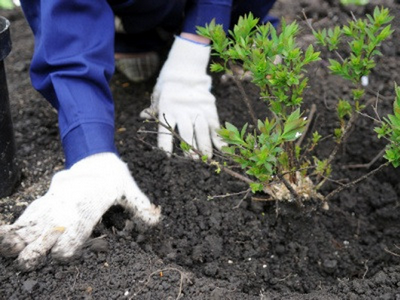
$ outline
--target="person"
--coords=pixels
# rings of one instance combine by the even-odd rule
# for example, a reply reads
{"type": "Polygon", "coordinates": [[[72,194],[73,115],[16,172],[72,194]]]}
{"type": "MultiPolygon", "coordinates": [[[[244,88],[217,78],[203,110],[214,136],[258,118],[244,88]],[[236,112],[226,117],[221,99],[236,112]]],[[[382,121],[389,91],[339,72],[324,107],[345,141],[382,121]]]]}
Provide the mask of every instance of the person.
{"type": "MultiPolygon", "coordinates": [[[[161,211],[140,190],[125,164],[118,155],[114,140],[114,107],[109,82],[114,70],[114,56],[130,59],[129,50],[138,57],[164,45],[164,41],[157,33],[156,27],[177,32],[165,63],[160,72],[154,88],[152,106],[141,114],[146,117],[155,112],[173,127],[177,127],[181,136],[187,141],[195,141],[193,145],[203,153],[211,156],[213,147],[220,148],[223,144],[214,130],[220,126],[214,96],[210,93],[211,79],[207,72],[210,55],[210,41],[196,34],[196,26],[204,26],[214,19],[226,29],[240,16],[251,11],[263,22],[270,21],[267,16],[275,1],[195,0],[156,1],[134,0],[83,0],[55,1],[22,0],[21,5],[36,40],[30,72],[32,84],[57,110],[61,140],[65,158],[65,169],[54,175],[47,193],[31,203],[14,224],[0,226],[0,255],[16,258],[20,267],[25,270],[34,269],[50,250],[54,258],[67,259],[77,254],[104,213],[113,205],[121,205],[149,225],[156,224],[160,219],[161,211]],[[118,16],[124,28],[126,36],[120,36],[114,32],[115,16],[118,16]]],[[[160,125],[157,144],[167,152],[172,152],[173,137],[160,125]]]]}

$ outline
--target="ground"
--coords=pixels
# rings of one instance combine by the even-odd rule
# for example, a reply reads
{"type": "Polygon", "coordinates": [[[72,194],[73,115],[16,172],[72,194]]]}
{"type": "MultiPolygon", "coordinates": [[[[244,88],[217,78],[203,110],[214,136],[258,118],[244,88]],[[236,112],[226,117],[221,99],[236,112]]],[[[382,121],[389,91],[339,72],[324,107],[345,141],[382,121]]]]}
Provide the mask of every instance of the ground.
{"type": "MultiPolygon", "coordinates": [[[[144,124],[138,113],[148,105],[153,83],[131,84],[120,74],[115,74],[111,84],[116,103],[117,141],[122,158],[127,162],[140,188],[158,205],[162,207],[163,219],[157,227],[150,229],[138,227],[129,221],[130,216],[118,207],[111,208],[96,227],[80,259],[62,264],[55,261],[50,256],[37,270],[25,273],[18,271],[13,259],[0,258],[0,299],[178,299],[317,299],[400,299],[400,242],[399,171],[388,167],[353,188],[344,191],[331,200],[327,211],[322,209],[319,201],[310,201],[300,210],[295,204],[257,201],[250,195],[243,199],[243,193],[226,197],[209,197],[239,193],[247,189],[245,184],[225,173],[216,174],[215,168],[187,159],[176,157],[168,158],[155,147],[155,134],[137,132],[154,130],[154,124],[144,124]]],[[[29,203],[46,192],[52,175],[63,167],[63,157],[58,136],[56,112],[31,86],[28,71],[34,45],[32,35],[20,11],[0,11],[12,22],[13,51],[5,61],[16,138],[18,162],[22,172],[21,183],[10,197],[0,199],[0,223],[14,222],[29,203]]],[[[353,10],[356,17],[371,12],[375,4],[388,6],[396,17],[393,22],[394,29],[399,30],[400,6],[391,1],[373,1],[365,7],[343,8],[336,1],[308,0],[295,1],[281,0],[275,5],[274,14],[289,21],[297,20],[302,27],[299,42],[306,47],[312,40],[303,20],[302,8],[318,27],[343,23],[353,10]]],[[[309,70],[311,81],[305,96],[304,110],[313,103],[317,105],[316,126],[325,135],[338,124],[331,103],[350,92],[337,78],[328,75],[323,60],[309,70]]],[[[394,82],[400,82],[400,40],[398,31],[382,48],[383,55],[370,77],[371,98],[380,92],[379,110],[383,115],[390,111],[394,95],[394,82]]],[[[369,162],[385,145],[372,134],[372,120],[363,117],[336,163],[340,165],[369,162]]],[[[220,75],[213,75],[213,92],[216,96],[221,122],[228,121],[240,126],[250,119],[237,89],[230,81],[223,83],[220,75]]],[[[354,179],[369,170],[335,167],[334,179],[354,179]]],[[[264,107],[253,87],[246,85],[258,112],[264,107]]],[[[326,155],[333,144],[328,142],[316,150],[321,155],[326,155]]],[[[326,193],[335,187],[333,183],[324,188],[326,193]]],[[[373,165],[372,169],[384,162],[381,158],[373,165]]]]}

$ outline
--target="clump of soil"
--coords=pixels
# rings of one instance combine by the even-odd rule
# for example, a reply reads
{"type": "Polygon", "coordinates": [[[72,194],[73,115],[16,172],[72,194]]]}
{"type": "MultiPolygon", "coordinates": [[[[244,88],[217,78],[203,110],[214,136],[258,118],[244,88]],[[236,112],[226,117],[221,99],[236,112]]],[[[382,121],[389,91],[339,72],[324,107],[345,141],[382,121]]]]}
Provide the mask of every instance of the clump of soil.
{"type": "MultiPolygon", "coordinates": [[[[144,124],[138,113],[148,105],[153,83],[131,84],[121,75],[116,73],[111,84],[116,104],[117,142],[122,158],[127,162],[139,186],[155,203],[163,207],[163,221],[153,229],[138,227],[120,207],[113,207],[96,227],[79,260],[61,264],[49,257],[36,271],[25,273],[18,272],[12,259],[0,258],[0,299],[175,299],[181,297],[185,299],[400,299],[400,272],[399,171],[389,167],[358,185],[339,194],[330,202],[328,211],[321,209],[319,201],[310,201],[300,210],[295,204],[255,201],[250,194],[245,197],[246,184],[224,173],[216,174],[215,169],[202,163],[179,157],[167,158],[165,154],[156,148],[156,134],[137,133],[141,129],[156,131],[156,124],[144,124]],[[213,197],[230,193],[230,197],[213,197]]],[[[33,46],[32,35],[20,11],[0,11],[12,24],[13,51],[6,61],[9,89],[15,128],[19,164],[22,171],[22,181],[12,196],[0,200],[0,222],[14,222],[30,202],[46,192],[52,175],[63,167],[63,158],[58,135],[56,113],[44,99],[31,88],[28,72],[33,46]]],[[[306,0],[294,2],[286,0],[278,2],[273,13],[290,21],[297,20],[303,28],[299,42],[305,46],[314,41],[302,20],[302,9],[321,27],[346,22],[352,9],[357,17],[372,12],[375,3],[381,5],[383,1],[374,1],[367,6],[350,8],[339,6],[336,1],[306,0]]],[[[333,102],[351,91],[336,78],[328,75],[323,60],[309,70],[311,87],[305,95],[305,108],[317,104],[317,129],[327,135],[337,124],[333,102]]],[[[382,95],[379,110],[384,115],[390,111],[394,97],[394,82],[399,82],[400,56],[400,36],[396,30],[392,39],[385,43],[376,68],[370,76],[370,89],[382,95]]],[[[362,118],[337,162],[337,166],[368,162],[385,146],[372,132],[372,120],[362,118]]],[[[229,121],[240,127],[249,120],[245,107],[233,82],[220,82],[220,75],[214,75],[213,91],[217,98],[221,122],[229,121]]],[[[334,171],[334,179],[352,179],[368,170],[337,167],[334,171]]],[[[395,17],[392,27],[399,28],[399,6],[391,1],[384,1],[395,17]]],[[[258,98],[256,89],[246,84],[257,111],[263,110],[264,104],[258,98]]],[[[332,145],[328,142],[317,149],[319,155],[327,155],[332,145]]],[[[336,187],[333,183],[326,186],[326,192],[336,187]]],[[[384,161],[379,160],[372,168],[384,161]]]]}

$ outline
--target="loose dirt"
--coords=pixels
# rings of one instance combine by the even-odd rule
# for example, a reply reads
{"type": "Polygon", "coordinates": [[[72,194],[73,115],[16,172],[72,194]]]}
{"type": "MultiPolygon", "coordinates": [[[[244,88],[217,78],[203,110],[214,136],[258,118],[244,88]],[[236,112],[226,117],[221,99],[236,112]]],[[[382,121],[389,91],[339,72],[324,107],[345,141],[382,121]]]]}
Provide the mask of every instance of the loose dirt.
{"type": "MultiPolygon", "coordinates": [[[[20,273],[12,259],[0,258],[0,299],[382,299],[400,299],[400,194],[399,171],[389,167],[353,188],[344,191],[331,200],[326,212],[317,201],[310,201],[300,210],[295,204],[258,201],[243,193],[247,188],[245,184],[227,174],[217,174],[214,167],[180,157],[167,158],[165,154],[156,148],[156,135],[139,131],[155,131],[156,125],[139,120],[139,112],[148,105],[153,83],[131,84],[120,74],[115,74],[111,84],[116,104],[117,143],[122,157],[128,164],[137,183],[153,202],[162,207],[163,219],[157,227],[150,229],[139,226],[119,207],[111,208],[96,227],[80,259],[62,264],[55,261],[50,256],[36,271],[20,273]]],[[[22,179],[14,194],[0,200],[0,223],[14,222],[29,203],[46,192],[52,175],[63,167],[63,158],[58,135],[56,111],[31,87],[28,71],[33,49],[32,34],[19,10],[0,12],[12,22],[13,51],[6,61],[8,82],[22,179]]],[[[387,5],[395,17],[393,24],[396,33],[382,48],[383,55],[369,78],[372,99],[380,92],[379,111],[383,114],[389,113],[394,99],[394,82],[400,83],[400,38],[399,34],[400,6],[391,1],[373,1],[365,7],[342,8],[337,1],[308,0],[294,1],[284,0],[277,3],[273,13],[290,21],[297,20],[302,28],[298,42],[305,47],[314,42],[303,20],[302,8],[318,28],[344,23],[354,11],[356,18],[372,12],[374,4],[387,5]]],[[[320,61],[310,68],[310,89],[306,91],[304,110],[315,104],[317,108],[315,128],[327,136],[337,124],[334,107],[335,100],[349,94],[351,90],[326,71],[326,62],[320,61]]],[[[367,163],[384,148],[384,142],[377,139],[372,131],[373,123],[369,118],[361,118],[356,129],[335,163],[339,166],[367,163]]],[[[221,122],[228,121],[240,127],[250,119],[236,86],[230,81],[223,83],[220,75],[213,75],[213,92],[216,96],[221,122]]],[[[369,170],[335,167],[334,180],[355,179],[369,170]]],[[[256,89],[245,83],[257,112],[266,106],[258,98],[256,89]]],[[[327,155],[334,144],[328,141],[316,149],[319,155],[327,155]]],[[[325,187],[324,194],[337,186],[334,182],[325,187]]],[[[370,168],[374,168],[385,161],[380,159],[370,168]]]]}

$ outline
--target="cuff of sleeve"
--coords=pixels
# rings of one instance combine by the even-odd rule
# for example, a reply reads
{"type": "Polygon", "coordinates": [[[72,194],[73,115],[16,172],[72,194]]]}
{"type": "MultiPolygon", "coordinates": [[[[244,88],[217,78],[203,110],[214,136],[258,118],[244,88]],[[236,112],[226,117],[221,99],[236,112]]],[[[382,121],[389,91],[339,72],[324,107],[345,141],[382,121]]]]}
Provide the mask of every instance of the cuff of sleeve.
{"type": "Polygon", "coordinates": [[[91,155],[104,152],[110,152],[118,154],[114,141],[114,127],[108,124],[102,123],[86,123],[78,125],[62,138],[62,143],[66,161],[66,168],[70,168],[75,163],[91,155]]]}
{"type": "Polygon", "coordinates": [[[189,39],[181,36],[175,36],[175,38],[182,39],[189,42],[199,45],[206,47],[208,47],[211,45],[203,43],[192,40],[189,39]]]}
{"type": "Polygon", "coordinates": [[[208,63],[210,58],[211,47],[207,45],[196,43],[190,40],[181,38],[182,37],[176,37],[174,42],[169,53],[168,58],[163,68],[175,74],[180,72],[183,74],[205,74],[207,70],[208,63]]]}
{"type": "Polygon", "coordinates": [[[225,31],[228,31],[230,25],[231,5],[219,5],[217,6],[213,3],[204,3],[202,4],[198,4],[195,9],[190,10],[185,18],[185,22],[182,31],[197,34],[197,26],[204,26],[212,21],[214,18],[217,24],[222,24],[225,31]]]}

